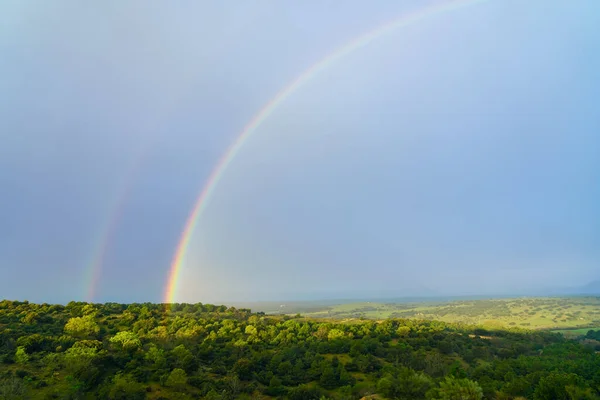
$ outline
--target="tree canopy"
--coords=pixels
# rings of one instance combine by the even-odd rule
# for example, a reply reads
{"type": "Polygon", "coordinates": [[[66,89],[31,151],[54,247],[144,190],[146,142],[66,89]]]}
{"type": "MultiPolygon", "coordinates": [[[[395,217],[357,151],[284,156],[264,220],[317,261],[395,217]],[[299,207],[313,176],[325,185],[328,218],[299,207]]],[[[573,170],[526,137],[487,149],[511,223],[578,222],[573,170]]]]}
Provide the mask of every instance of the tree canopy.
{"type": "Polygon", "coordinates": [[[231,399],[235,398],[356,399],[375,394],[388,399],[575,399],[598,399],[600,384],[600,357],[597,352],[599,334],[592,330],[574,341],[548,331],[532,331],[514,328],[505,330],[427,320],[390,319],[382,321],[356,320],[345,322],[285,316],[268,316],[245,309],[204,304],[92,304],[72,302],[65,306],[2,300],[0,304],[0,398],[80,399],[231,399]]]}

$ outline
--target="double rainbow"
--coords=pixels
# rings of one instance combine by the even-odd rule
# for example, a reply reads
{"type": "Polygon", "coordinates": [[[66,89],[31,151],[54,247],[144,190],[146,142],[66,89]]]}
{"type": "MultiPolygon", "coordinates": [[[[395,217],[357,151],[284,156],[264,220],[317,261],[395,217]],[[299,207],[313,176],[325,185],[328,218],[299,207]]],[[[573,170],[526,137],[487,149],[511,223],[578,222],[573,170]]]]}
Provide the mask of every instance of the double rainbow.
{"type": "Polygon", "coordinates": [[[217,164],[203,187],[187,220],[173,259],[169,272],[168,281],[163,297],[165,303],[173,303],[177,292],[178,280],[191,238],[200,218],[207,207],[211,197],[228,167],[248,139],[273,112],[289,97],[303,85],[319,73],[342,58],[363,47],[381,36],[388,34],[400,28],[417,23],[427,18],[442,14],[487,1],[488,0],[455,0],[441,2],[399,17],[367,33],[362,35],[339,48],[310,67],[285,87],[256,114],[226,151],[217,164]]]}

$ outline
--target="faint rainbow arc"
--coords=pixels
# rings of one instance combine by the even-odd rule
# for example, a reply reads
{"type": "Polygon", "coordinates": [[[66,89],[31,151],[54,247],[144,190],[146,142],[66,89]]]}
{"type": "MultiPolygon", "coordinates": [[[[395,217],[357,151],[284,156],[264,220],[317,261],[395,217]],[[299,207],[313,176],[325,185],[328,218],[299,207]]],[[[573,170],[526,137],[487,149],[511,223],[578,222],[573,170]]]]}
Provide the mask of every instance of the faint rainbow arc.
{"type": "MultiPolygon", "coordinates": [[[[157,126],[164,127],[166,123],[166,116],[176,108],[183,100],[179,99],[187,92],[182,90],[181,93],[172,94],[161,114],[152,119],[145,125],[137,129],[145,132],[154,131],[150,138],[141,145],[129,165],[124,176],[118,184],[116,194],[111,200],[106,222],[102,227],[92,253],[91,259],[85,264],[85,291],[84,296],[87,302],[92,302],[95,298],[105,260],[109,251],[133,190],[133,186],[142,171],[142,167],[147,161],[148,156],[162,136],[157,126]]],[[[225,39],[221,38],[220,52],[224,52],[230,47],[232,37],[228,35],[225,39]]],[[[191,74],[195,75],[199,72],[196,68],[184,72],[184,76],[191,74]]],[[[212,55],[218,57],[219,53],[212,55]]],[[[188,94],[193,93],[189,90],[188,94]]],[[[135,11],[132,7],[131,11],[135,11]]]]}
{"type": "Polygon", "coordinates": [[[95,297],[106,255],[111,245],[120,220],[123,214],[132,189],[132,183],[140,172],[145,155],[145,149],[142,149],[138,155],[134,157],[126,171],[127,171],[118,186],[117,193],[118,193],[111,204],[109,215],[107,222],[101,231],[100,235],[100,239],[97,243],[91,261],[86,269],[88,274],[86,286],[86,302],[93,302],[95,297]]]}
{"type": "Polygon", "coordinates": [[[319,72],[323,70],[329,65],[360,48],[365,46],[377,38],[398,29],[415,23],[429,17],[484,2],[490,0],[454,0],[436,4],[401,16],[349,42],[328,55],[310,67],[279,92],[255,115],[225,152],[212,171],[197,199],[187,220],[170,267],[164,298],[164,303],[173,303],[177,288],[178,278],[192,235],[200,217],[207,206],[213,192],[228,166],[238,153],[248,138],[275,110],[278,106],[299,88],[319,72]]]}

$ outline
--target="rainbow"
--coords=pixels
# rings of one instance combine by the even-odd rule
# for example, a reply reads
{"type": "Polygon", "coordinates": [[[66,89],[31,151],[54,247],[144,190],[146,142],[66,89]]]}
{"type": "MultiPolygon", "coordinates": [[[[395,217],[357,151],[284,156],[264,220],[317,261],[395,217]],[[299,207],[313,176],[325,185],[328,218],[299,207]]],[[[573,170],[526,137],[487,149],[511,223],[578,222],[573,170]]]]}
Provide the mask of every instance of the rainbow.
{"type": "Polygon", "coordinates": [[[256,114],[226,151],[214,168],[201,191],[187,220],[170,267],[167,283],[163,298],[165,303],[173,303],[177,289],[178,279],[191,238],[200,217],[207,206],[214,191],[229,165],[249,138],[257,129],[277,108],[284,101],[309,80],[332,64],[360,48],[365,46],[374,40],[399,28],[414,24],[424,19],[479,3],[482,3],[489,0],[447,0],[401,16],[373,30],[362,35],[339,48],[310,67],[285,87],[256,114]]]}
{"type": "Polygon", "coordinates": [[[146,148],[143,148],[132,160],[118,187],[116,194],[111,203],[109,217],[104,220],[108,221],[100,231],[100,237],[95,247],[90,261],[86,269],[86,288],[85,301],[90,303],[94,301],[104,261],[113,239],[115,233],[131,192],[133,182],[141,169],[146,153],[146,148]]]}

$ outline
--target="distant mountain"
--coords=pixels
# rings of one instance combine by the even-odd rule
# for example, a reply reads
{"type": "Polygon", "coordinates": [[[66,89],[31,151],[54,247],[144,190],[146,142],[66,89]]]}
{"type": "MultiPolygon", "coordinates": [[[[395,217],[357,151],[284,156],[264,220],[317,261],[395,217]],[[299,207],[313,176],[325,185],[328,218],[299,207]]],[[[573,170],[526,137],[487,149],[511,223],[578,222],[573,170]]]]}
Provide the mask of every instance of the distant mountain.
{"type": "Polygon", "coordinates": [[[600,280],[596,280],[580,288],[580,292],[583,294],[596,294],[600,295],[600,280]]]}
{"type": "Polygon", "coordinates": [[[541,293],[545,292],[545,295],[557,296],[582,295],[600,295],[600,280],[596,280],[582,286],[568,287],[561,287],[549,288],[544,290],[540,290],[540,293],[537,295],[544,295],[541,293]]]}

